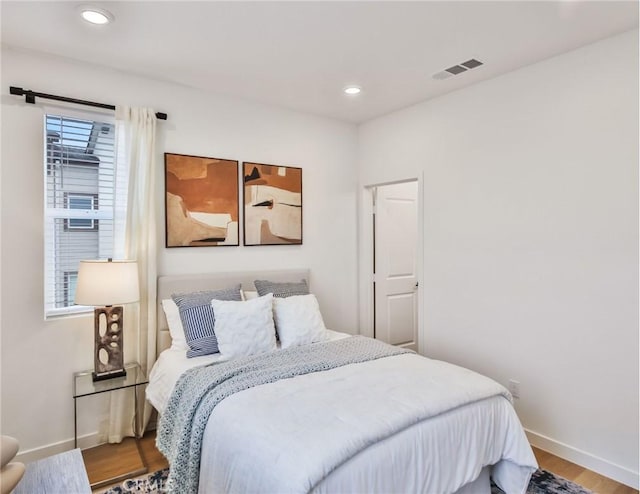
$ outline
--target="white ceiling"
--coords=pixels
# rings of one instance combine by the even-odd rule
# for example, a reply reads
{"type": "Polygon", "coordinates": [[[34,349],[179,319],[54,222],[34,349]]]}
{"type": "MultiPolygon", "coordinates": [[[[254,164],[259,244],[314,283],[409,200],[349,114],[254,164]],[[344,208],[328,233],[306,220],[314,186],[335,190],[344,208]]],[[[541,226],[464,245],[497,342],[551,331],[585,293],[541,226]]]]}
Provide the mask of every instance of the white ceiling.
{"type": "MultiPolygon", "coordinates": [[[[2,44],[50,53],[224,94],[352,122],[361,122],[536,62],[638,26],[638,1],[591,1],[505,1],[275,2],[155,1],[39,2],[3,0],[0,5],[2,44]],[[77,6],[89,3],[112,11],[116,21],[108,26],[92,26],[79,19],[77,6]],[[432,79],[433,74],[472,57],[485,62],[483,66],[442,81],[432,79]],[[359,84],[364,90],[356,97],[341,93],[347,84],[359,84]]],[[[47,93],[46,87],[27,88],[47,93]]]]}

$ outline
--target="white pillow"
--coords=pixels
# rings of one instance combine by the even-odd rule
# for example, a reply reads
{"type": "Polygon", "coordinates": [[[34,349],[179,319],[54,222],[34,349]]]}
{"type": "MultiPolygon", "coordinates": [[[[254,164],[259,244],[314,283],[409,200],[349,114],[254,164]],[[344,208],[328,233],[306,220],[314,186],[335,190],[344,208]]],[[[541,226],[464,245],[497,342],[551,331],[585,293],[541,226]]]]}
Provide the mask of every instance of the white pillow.
{"type": "Polygon", "coordinates": [[[243,290],[242,292],[243,296],[243,300],[247,301],[250,300],[257,298],[259,295],[257,291],[249,291],[243,290]]]}
{"type": "Polygon", "coordinates": [[[177,305],[172,299],[162,299],[162,305],[167,321],[171,338],[172,339],[171,346],[172,348],[180,350],[188,351],[189,347],[186,341],[184,330],[177,305]]]}
{"type": "Polygon", "coordinates": [[[328,340],[328,334],[322,318],[317,300],[312,294],[273,299],[275,323],[282,349],[293,346],[298,346],[328,340]]]}
{"type": "Polygon", "coordinates": [[[228,301],[212,300],[211,304],[215,315],[214,331],[216,335],[220,353],[225,356],[234,357],[268,352],[277,349],[276,343],[272,304],[273,296],[269,294],[265,296],[246,301],[228,301]]]}

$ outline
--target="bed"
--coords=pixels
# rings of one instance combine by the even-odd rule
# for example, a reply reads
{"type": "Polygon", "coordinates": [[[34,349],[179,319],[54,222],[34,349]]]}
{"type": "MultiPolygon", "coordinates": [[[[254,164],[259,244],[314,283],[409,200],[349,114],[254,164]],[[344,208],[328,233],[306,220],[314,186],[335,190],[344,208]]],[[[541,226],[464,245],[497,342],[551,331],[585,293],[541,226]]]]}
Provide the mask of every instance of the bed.
{"type": "MultiPolygon", "coordinates": [[[[171,464],[170,485],[174,492],[221,493],[225,492],[404,493],[408,492],[474,494],[490,493],[491,478],[505,493],[525,493],[532,473],[538,467],[506,389],[488,378],[456,366],[398,350],[370,339],[327,330],[321,341],[282,349],[284,339],[273,350],[259,355],[228,357],[223,352],[187,358],[183,347],[176,348],[172,341],[162,300],[170,299],[172,294],[221,289],[239,284],[245,293],[255,292],[254,280],[269,280],[275,283],[311,281],[308,269],[159,277],[158,284],[158,328],[159,356],[150,374],[147,398],[159,412],[158,445],[171,464]],[[213,399],[209,390],[191,397],[191,389],[221,373],[246,382],[248,369],[258,369],[254,374],[263,380],[213,399]],[[306,370],[274,378],[268,377],[289,370],[292,359],[306,370]],[[209,399],[212,409],[200,413],[209,399]],[[316,366],[317,373],[305,368],[316,366]]],[[[221,322],[226,309],[266,303],[251,301],[218,303],[221,322]]],[[[283,307],[314,297],[294,296],[285,304],[274,298],[283,307]]],[[[288,333],[283,322],[283,337],[288,333]]]]}

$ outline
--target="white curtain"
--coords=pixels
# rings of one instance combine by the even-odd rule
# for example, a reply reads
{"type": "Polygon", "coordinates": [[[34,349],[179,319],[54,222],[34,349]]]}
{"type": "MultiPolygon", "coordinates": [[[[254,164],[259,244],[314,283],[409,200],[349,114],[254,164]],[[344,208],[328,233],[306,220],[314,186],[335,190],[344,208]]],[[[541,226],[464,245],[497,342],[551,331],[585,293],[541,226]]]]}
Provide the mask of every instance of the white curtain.
{"type": "MultiPolygon", "coordinates": [[[[131,311],[134,317],[124,319],[134,322],[130,326],[137,336],[137,355],[129,353],[125,346],[125,358],[127,362],[134,360],[140,363],[142,370],[147,376],[156,358],[156,282],[157,270],[155,168],[156,117],[153,109],[118,106],[116,110],[116,194],[127,194],[126,206],[115,211],[115,234],[123,234],[124,238],[116,239],[115,245],[124,247],[121,252],[114,252],[114,257],[137,260],[139,269],[140,299],[137,309],[134,305],[127,306],[126,311],[131,311]]],[[[108,442],[120,442],[125,436],[132,436],[134,432],[133,412],[134,408],[132,389],[110,393],[110,415],[108,427],[108,442]]],[[[153,408],[144,400],[140,399],[145,404],[138,408],[138,432],[142,431],[148,422],[153,408]]],[[[144,396],[143,387],[138,387],[138,397],[144,396]]]]}

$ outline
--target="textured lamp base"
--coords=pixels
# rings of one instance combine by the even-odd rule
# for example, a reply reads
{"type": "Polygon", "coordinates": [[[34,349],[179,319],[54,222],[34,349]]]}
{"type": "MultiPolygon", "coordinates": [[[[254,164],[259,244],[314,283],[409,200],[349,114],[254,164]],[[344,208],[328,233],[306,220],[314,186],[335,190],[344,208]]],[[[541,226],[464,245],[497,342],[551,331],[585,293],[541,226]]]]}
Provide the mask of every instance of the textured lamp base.
{"type": "Polygon", "coordinates": [[[108,306],[96,308],[94,312],[94,325],[95,347],[93,380],[96,381],[126,376],[126,371],[124,370],[123,351],[123,336],[122,332],[123,316],[123,306],[108,306]]]}

